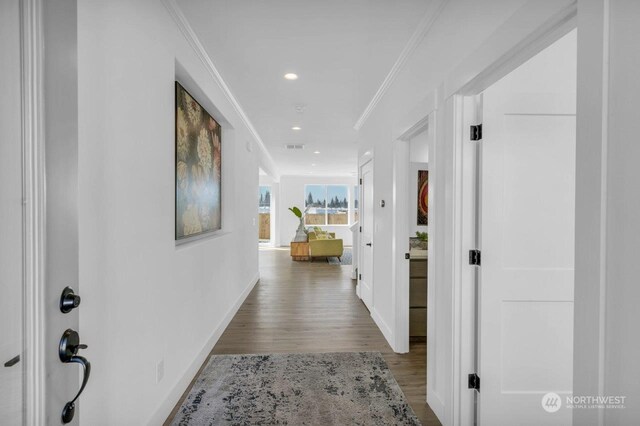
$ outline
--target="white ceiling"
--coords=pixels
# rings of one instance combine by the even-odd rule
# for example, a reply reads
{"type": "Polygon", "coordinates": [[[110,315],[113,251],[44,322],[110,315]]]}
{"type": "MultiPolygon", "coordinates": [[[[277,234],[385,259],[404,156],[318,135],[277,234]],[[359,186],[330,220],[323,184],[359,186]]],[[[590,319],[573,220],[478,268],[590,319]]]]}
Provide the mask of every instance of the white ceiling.
{"type": "Polygon", "coordinates": [[[357,158],[356,133],[353,127],[387,75],[427,9],[430,0],[318,0],[180,0],[179,5],[204,47],[265,143],[282,175],[349,175],[356,171],[357,158]],[[305,144],[305,150],[287,151],[284,144],[305,144]],[[287,81],[282,76],[291,71],[299,75],[297,81],[287,81]],[[304,113],[296,113],[296,105],[305,105],[304,113]],[[302,127],[300,131],[290,130],[295,125],[302,127]]]}

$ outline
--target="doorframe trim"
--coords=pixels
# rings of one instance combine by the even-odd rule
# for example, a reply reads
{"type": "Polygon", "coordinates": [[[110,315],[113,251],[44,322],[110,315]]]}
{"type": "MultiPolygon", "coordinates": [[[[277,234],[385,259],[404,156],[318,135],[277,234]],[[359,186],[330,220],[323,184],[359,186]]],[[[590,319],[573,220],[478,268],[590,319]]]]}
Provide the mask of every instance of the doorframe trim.
{"type": "MultiPolygon", "coordinates": [[[[474,274],[470,274],[463,269],[470,267],[465,262],[465,253],[469,250],[468,241],[475,239],[475,235],[469,235],[476,230],[468,227],[460,210],[461,205],[472,202],[465,190],[464,180],[468,183],[468,177],[463,174],[461,168],[464,161],[463,150],[456,148],[453,159],[456,181],[453,186],[454,214],[455,228],[453,245],[454,285],[453,303],[454,307],[453,334],[454,379],[451,412],[452,424],[471,425],[474,419],[467,414],[474,412],[477,420],[479,405],[474,404],[474,400],[462,394],[467,391],[462,385],[469,369],[469,350],[475,347],[475,320],[464,309],[469,300],[462,297],[462,290],[475,287],[476,279],[474,274]]],[[[481,94],[483,91],[577,27],[577,3],[572,3],[554,15],[549,20],[480,71],[472,78],[444,97],[454,99],[455,136],[453,141],[454,145],[461,143],[468,124],[464,117],[465,100],[481,94]]],[[[482,47],[477,51],[481,52],[486,50],[482,47]]]]}
{"type": "Polygon", "coordinates": [[[46,213],[45,146],[44,135],[44,73],[43,4],[42,0],[20,0],[21,41],[22,150],[23,180],[23,305],[23,327],[25,346],[24,385],[25,425],[35,425],[45,424],[45,385],[44,346],[45,311],[44,296],[45,281],[46,213]]]}

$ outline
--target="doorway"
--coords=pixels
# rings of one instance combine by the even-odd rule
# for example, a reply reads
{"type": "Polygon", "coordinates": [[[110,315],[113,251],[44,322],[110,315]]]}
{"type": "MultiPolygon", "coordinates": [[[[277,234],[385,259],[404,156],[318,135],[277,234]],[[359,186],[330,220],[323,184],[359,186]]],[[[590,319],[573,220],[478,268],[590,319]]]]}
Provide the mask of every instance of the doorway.
{"type": "Polygon", "coordinates": [[[541,425],[571,424],[572,411],[561,403],[572,392],[573,368],[573,327],[576,119],[576,71],[577,33],[573,30],[484,91],[480,97],[482,127],[474,130],[477,141],[477,247],[480,251],[477,264],[476,286],[477,292],[476,340],[477,374],[480,378],[481,390],[476,393],[476,420],[479,425],[501,425],[520,424],[524,421],[541,425]]]}
{"type": "Polygon", "coordinates": [[[403,247],[409,253],[408,277],[402,274],[397,277],[408,281],[409,305],[409,323],[408,332],[410,342],[426,342],[427,328],[428,256],[429,220],[429,151],[433,130],[428,124],[408,140],[408,151],[409,163],[407,180],[409,189],[407,202],[403,209],[408,223],[408,241],[403,242],[403,247]]]}

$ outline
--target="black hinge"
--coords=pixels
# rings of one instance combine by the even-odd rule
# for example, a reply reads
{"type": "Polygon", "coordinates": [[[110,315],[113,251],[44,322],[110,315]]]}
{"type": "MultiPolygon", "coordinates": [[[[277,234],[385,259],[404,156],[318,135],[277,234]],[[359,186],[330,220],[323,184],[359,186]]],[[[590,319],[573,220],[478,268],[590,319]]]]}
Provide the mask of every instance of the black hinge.
{"type": "Polygon", "coordinates": [[[481,264],[481,254],[480,250],[474,249],[473,250],[469,250],[469,264],[472,265],[480,266],[481,264]]]}
{"type": "Polygon", "coordinates": [[[360,225],[359,230],[359,232],[362,232],[362,228],[360,225]]]}
{"type": "Polygon", "coordinates": [[[480,380],[479,376],[475,373],[468,375],[468,388],[470,389],[474,389],[478,391],[480,390],[480,380]]]}
{"type": "Polygon", "coordinates": [[[361,177],[359,180],[359,184],[362,185],[363,181],[361,177]]]}
{"type": "Polygon", "coordinates": [[[361,280],[362,278],[361,274],[358,275],[359,278],[357,279],[361,280]]]}
{"type": "Polygon", "coordinates": [[[470,128],[470,140],[473,141],[477,141],[482,139],[482,124],[477,124],[479,125],[471,125],[470,128]]]}

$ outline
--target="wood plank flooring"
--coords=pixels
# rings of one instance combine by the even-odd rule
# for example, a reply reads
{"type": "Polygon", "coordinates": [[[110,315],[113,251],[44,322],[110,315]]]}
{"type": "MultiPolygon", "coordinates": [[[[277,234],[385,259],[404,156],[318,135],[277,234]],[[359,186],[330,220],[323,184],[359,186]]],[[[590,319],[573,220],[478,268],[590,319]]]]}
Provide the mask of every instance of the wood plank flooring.
{"type": "MultiPolygon", "coordinates": [[[[371,318],[367,309],[355,294],[355,282],[350,279],[350,267],[329,264],[322,260],[311,262],[291,262],[288,249],[260,248],[260,281],[249,295],[210,354],[298,353],[321,352],[378,351],[382,353],[396,379],[416,414],[425,426],[441,425],[439,421],[426,402],[426,344],[422,342],[411,342],[410,353],[401,355],[393,352],[371,318]]],[[[165,424],[169,423],[189,391],[190,385],[165,424]]]]}

